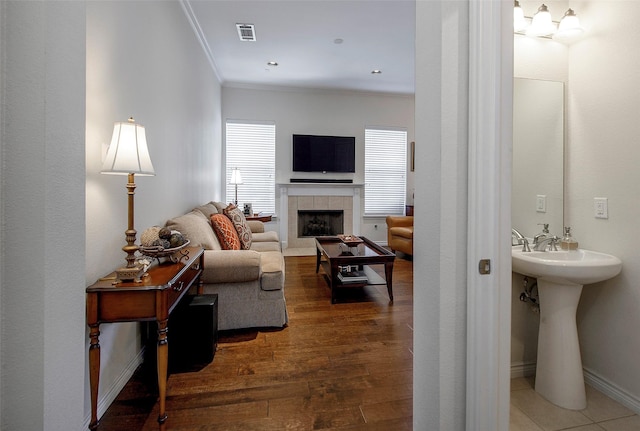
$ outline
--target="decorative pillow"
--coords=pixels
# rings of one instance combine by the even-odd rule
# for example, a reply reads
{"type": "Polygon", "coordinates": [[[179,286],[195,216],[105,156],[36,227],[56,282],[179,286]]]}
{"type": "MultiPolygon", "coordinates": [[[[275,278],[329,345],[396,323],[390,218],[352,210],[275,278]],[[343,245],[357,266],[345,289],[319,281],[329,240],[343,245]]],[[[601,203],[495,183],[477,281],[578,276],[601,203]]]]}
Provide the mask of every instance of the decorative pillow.
{"type": "Polygon", "coordinates": [[[247,250],[251,248],[252,242],[252,232],[248,225],[245,217],[242,211],[234,205],[231,204],[225,208],[223,212],[232,222],[237,232],[240,241],[241,249],[247,250]]]}
{"type": "Polygon", "coordinates": [[[222,249],[227,250],[240,250],[240,243],[238,235],[233,224],[228,217],[222,214],[213,214],[211,217],[211,223],[213,230],[221,245],[222,249]]]}

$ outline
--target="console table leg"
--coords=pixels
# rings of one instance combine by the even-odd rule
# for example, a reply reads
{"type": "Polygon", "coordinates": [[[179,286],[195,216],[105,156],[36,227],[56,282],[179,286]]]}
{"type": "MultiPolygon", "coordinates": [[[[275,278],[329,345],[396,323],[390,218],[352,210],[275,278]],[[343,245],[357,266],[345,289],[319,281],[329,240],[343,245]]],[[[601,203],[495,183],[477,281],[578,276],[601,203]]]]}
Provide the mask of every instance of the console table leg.
{"type": "Polygon", "coordinates": [[[100,363],[99,325],[97,324],[92,324],[90,327],[90,338],[89,361],[90,394],[91,410],[91,418],[89,426],[89,429],[93,430],[97,429],[98,425],[97,411],[100,363]]]}
{"type": "Polygon", "coordinates": [[[158,321],[158,333],[157,356],[157,371],[159,395],[159,412],[158,421],[161,426],[163,430],[163,425],[167,419],[166,408],[166,390],[168,366],[168,341],[167,337],[168,327],[168,319],[158,321]]]}

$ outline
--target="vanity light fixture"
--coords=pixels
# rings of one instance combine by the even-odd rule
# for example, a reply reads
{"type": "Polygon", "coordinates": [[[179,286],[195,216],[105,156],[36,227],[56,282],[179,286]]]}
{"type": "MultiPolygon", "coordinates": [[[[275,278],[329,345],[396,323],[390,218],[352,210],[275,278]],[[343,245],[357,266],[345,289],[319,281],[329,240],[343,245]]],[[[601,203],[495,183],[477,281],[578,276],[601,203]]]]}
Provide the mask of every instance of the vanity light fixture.
{"type": "Polygon", "coordinates": [[[537,12],[531,17],[526,16],[520,5],[518,0],[514,0],[514,33],[535,37],[553,38],[555,40],[565,43],[570,43],[576,40],[584,33],[584,29],[580,25],[579,20],[574,10],[570,8],[564,15],[560,22],[552,20],[548,7],[544,3],[539,7],[537,12]]]}

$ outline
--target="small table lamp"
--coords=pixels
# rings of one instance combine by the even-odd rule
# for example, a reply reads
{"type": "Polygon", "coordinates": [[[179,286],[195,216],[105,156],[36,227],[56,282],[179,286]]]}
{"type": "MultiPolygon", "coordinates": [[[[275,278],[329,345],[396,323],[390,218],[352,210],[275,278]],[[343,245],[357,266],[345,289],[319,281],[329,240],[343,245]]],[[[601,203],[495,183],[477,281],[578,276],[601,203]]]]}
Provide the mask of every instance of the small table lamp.
{"type": "Polygon", "coordinates": [[[234,203],[237,207],[238,201],[238,186],[239,184],[243,184],[242,178],[240,170],[237,167],[232,170],[232,173],[230,183],[235,185],[235,199],[234,203]]]}
{"type": "Polygon", "coordinates": [[[133,175],[154,176],[155,172],[149,155],[144,127],[135,123],[132,117],[126,122],[116,122],[114,128],[111,142],[101,172],[103,174],[128,175],[128,182],[126,187],[128,191],[128,228],[125,232],[127,245],[122,248],[126,255],[127,266],[116,270],[117,281],[139,281],[143,269],[135,264],[136,258],[135,254],[139,248],[135,243],[137,233],[134,227],[134,191],[136,187],[133,175]]]}

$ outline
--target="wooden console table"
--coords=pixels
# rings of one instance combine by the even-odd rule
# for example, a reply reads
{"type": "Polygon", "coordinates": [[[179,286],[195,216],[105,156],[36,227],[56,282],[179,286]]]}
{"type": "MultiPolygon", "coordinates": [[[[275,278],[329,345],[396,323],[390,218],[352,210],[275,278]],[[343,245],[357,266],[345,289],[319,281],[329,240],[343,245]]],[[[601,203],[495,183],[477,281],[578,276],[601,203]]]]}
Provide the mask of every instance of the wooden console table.
{"type": "Polygon", "coordinates": [[[114,284],[115,272],[86,288],[86,305],[87,321],[90,331],[89,367],[91,394],[91,419],[89,428],[93,430],[98,428],[97,409],[100,363],[99,324],[104,323],[142,321],[156,321],[158,326],[157,353],[157,372],[159,396],[159,412],[158,421],[163,431],[167,415],[165,410],[168,356],[168,321],[169,315],[191,286],[196,285],[200,291],[199,278],[203,270],[203,249],[198,247],[187,247],[188,259],[183,258],[179,263],[164,263],[153,267],[148,270],[149,275],[143,278],[141,282],[120,282],[114,284]]]}

